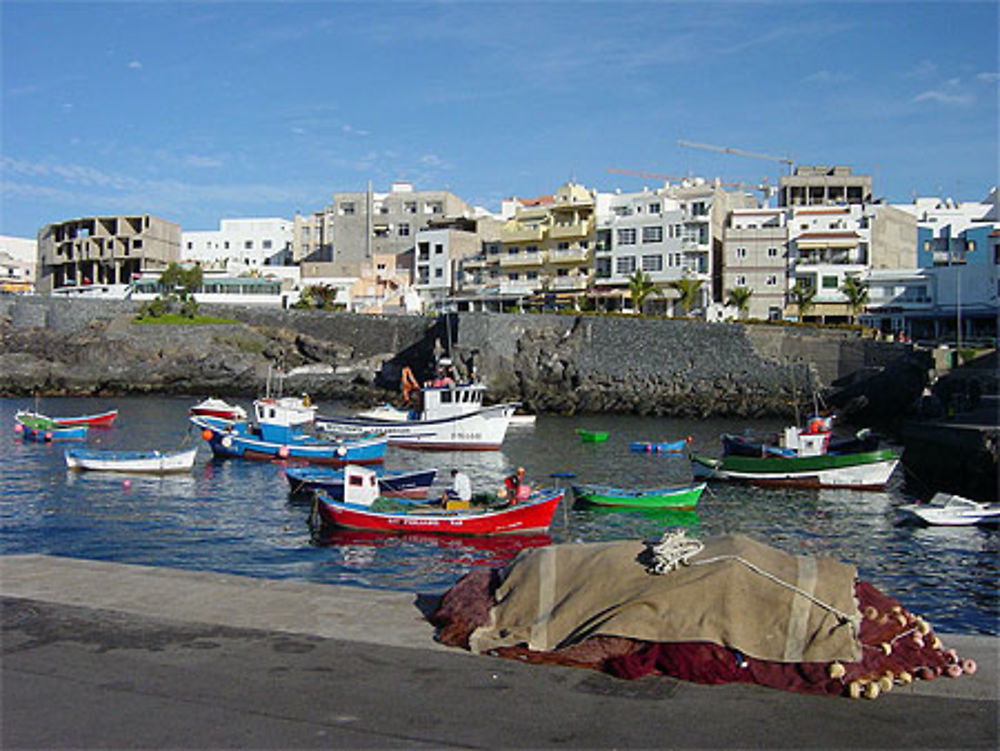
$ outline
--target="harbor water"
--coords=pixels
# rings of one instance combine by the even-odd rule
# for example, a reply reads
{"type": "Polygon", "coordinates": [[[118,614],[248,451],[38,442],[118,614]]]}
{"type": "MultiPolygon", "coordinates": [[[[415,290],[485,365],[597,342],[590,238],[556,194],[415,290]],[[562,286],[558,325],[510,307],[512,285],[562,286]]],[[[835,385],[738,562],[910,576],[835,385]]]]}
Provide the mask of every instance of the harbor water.
{"type": "MultiPolygon", "coordinates": [[[[567,417],[540,416],[533,427],[512,427],[500,452],[422,452],[388,448],[386,469],[439,468],[434,494],[447,484],[452,467],[467,471],[477,492],[498,490],[505,475],[522,465],[533,484],[567,486],[567,495],[548,534],[475,538],[388,535],[342,531],[314,535],[309,526],[310,502],[291,497],[281,463],[215,459],[185,414],[200,397],[145,396],[108,399],[49,398],[36,405],[46,415],[81,415],[118,407],[120,415],[112,428],[92,428],[84,445],[93,448],[166,450],[201,444],[193,472],[166,477],[67,472],[62,452],[69,444],[38,444],[21,440],[13,430],[15,411],[37,407],[31,399],[0,399],[0,415],[6,432],[0,448],[0,508],[3,554],[35,553],[438,594],[475,567],[502,565],[525,547],[572,541],[598,541],[629,538],[652,540],[673,529],[685,529],[690,537],[739,532],[794,554],[829,556],[856,565],[860,575],[945,632],[998,636],[999,530],[979,527],[931,528],[903,523],[897,509],[902,504],[931,495],[933,489],[914,486],[902,464],[886,492],[835,490],[763,489],[713,482],[694,511],[604,511],[573,507],[572,483],[596,483],[635,488],[652,488],[691,482],[691,466],[686,456],[630,452],[630,441],[671,441],[690,436],[695,452],[718,456],[721,432],[776,431],[784,425],[776,421],[695,420],[599,415],[567,417]],[[584,443],[574,431],[579,428],[609,431],[606,443],[584,443]]],[[[320,414],[347,411],[344,405],[321,403],[320,414]]]]}

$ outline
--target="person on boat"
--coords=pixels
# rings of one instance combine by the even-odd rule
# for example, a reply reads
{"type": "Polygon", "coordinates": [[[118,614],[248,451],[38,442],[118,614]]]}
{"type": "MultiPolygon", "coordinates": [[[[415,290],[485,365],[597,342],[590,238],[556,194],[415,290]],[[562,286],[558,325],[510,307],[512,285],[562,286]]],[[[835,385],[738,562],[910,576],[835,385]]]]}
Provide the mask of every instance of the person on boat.
{"type": "Polygon", "coordinates": [[[472,487],[470,478],[467,474],[457,469],[451,469],[452,483],[452,487],[444,492],[441,501],[442,505],[447,507],[450,502],[456,502],[464,507],[471,503],[472,497],[472,487]]]}
{"type": "Polygon", "coordinates": [[[515,473],[505,478],[504,483],[511,505],[525,500],[530,496],[531,492],[530,486],[525,479],[525,471],[523,467],[518,467],[515,473]]]}

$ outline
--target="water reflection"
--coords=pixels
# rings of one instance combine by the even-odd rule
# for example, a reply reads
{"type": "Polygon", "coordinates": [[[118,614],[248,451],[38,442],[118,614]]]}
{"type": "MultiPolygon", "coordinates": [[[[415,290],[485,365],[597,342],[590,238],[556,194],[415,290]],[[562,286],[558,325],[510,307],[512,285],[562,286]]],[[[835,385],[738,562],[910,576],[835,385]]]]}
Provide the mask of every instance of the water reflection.
{"type": "MultiPolygon", "coordinates": [[[[1000,533],[997,529],[908,527],[899,524],[897,507],[911,501],[899,472],[885,493],[838,490],[778,490],[711,483],[693,512],[573,508],[571,492],[560,506],[548,535],[504,538],[451,538],[340,532],[315,540],[308,523],[311,504],[291,498],[281,463],[215,460],[189,427],[185,412],[198,398],[131,397],[112,400],[44,399],[41,411],[78,415],[118,406],[120,415],[113,429],[94,431],[86,444],[106,448],[174,448],[194,442],[202,447],[191,475],[123,477],[107,473],[68,473],[60,446],[0,440],[0,544],[4,553],[45,553],[262,576],[420,591],[442,591],[475,566],[503,565],[521,549],[552,542],[658,538],[669,529],[684,529],[698,536],[740,532],[792,553],[830,556],[857,566],[860,575],[947,631],[999,634],[997,590],[1000,533]]],[[[539,417],[534,427],[512,430],[501,452],[425,452],[388,449],[386,469],[439,468],[432,496],[447,486],[451,467],[467,471],[477,493],[498,489],[505,475],[523,465],[532,484],[568,487],[571,482],[646,488],[690,483],[691,466],[686,456],[631,452],[630,441],[671,441],[691,435],[694,451],[717,455],[719,433],[743,430],[747,425],[724,420],[692,421],[621,416],[539,417]],[[584,444],[575,429],[608,430],[606,443],[584,444]]],[[[31,400],[0,399],[0,420],[11,426],[15,409],[33,407],[31,400]]],[[[756,421],[751,427],[763,433],[781,428],[779,421],[756,421]]],[[[344,405],[320,405],[323,411],[343,411],[344,405]]]]}

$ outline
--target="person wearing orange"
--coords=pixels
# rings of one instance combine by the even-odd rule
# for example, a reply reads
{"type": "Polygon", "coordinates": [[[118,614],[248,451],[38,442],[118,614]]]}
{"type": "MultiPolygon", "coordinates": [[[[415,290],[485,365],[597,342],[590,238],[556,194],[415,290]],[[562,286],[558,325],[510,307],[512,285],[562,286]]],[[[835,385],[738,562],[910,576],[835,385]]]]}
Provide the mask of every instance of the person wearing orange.
{"type": "Polygon", "coordinates": [[[530,486],[525,479],[525,471],[523,467],[518,467],[516,472],[504,479],[504,483],[511,505],[525,500],[530,496],[531,492],[530,486]]]}

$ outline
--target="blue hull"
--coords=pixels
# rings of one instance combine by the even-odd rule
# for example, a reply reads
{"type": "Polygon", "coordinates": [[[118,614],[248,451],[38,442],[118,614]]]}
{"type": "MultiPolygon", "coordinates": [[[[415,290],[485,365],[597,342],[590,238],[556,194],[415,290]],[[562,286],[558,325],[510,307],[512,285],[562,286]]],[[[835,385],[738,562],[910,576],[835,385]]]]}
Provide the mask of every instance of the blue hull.
{"type": "Polygon", "coordinates": [[[25,439],[37,442],[80,441],[85,440],[89,429],[85,426],[70,428],[53,428],[45,430],[37,429],[24,425],[22,434],[25,439]]]}
{"type": "Polygon", "coordinates": [[[292,435],[287,442],[266,441],[259,437],[250,425],[244,422],[231,422],[219,419],[192,417],[191,422],[202,430],[202,436],[207,440],[214,455],[219,457],[266,461],[277,460],[290,460],[339,466],[349,464],[371,464],[383,462],[387,445],[385,437],[374,437],[337,441],[321,441],[304,434],[292,435]]]}

